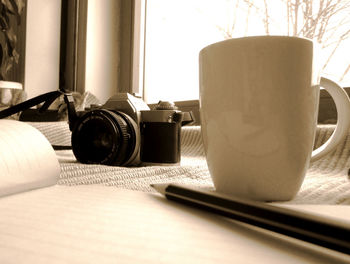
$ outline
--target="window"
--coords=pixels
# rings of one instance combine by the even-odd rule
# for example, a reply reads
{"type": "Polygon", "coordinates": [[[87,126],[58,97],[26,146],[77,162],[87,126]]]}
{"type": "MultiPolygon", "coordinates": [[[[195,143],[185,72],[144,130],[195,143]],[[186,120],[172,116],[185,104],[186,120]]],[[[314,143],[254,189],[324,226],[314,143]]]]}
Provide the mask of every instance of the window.
{"type": "Polygon", "coordinates": [[[184,100],[198,99],[199,95],[198,72],[198,55],[200,50],[209,44],[229,38],[253,35],[282,35],[303,36],[314,40],[320,44],[323,54],[321,64],[323,74],[339,82],[344,86],[350,86],[350,55],[348,51],[350,44],[350,1],[344,0],[239,0],[147,0],[146,16],[144,76],[144,97],[147,102],[152,103],[161,99],[177,101],[184,100]]]}

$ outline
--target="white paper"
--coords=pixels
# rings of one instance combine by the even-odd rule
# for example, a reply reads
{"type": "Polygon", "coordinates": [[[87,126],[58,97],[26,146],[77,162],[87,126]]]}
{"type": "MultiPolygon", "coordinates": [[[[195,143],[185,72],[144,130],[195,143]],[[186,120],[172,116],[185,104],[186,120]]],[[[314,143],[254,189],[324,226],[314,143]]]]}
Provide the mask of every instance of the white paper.
{"type": "Polygon", "coordinates": [[[0,197],[2,196],[55,184],[57,182],[60,172],[60,167],[55,153],[52,147],[46,138],[35,128],[23,122],[11,120],[0,120],[0,197]]]}
{"type": "Polygon", "coordinates": [[[87,186],[56,186],[50,187],[0,198],[0,263],[182,263],[294,263],[338,263],[350,261],[348,256],[333,254],[322,248],[306,244],[295,239],[291,239],[216,215],[167,200],[160,195],[126,190],[111,187],[91,185],[87,186]]]}

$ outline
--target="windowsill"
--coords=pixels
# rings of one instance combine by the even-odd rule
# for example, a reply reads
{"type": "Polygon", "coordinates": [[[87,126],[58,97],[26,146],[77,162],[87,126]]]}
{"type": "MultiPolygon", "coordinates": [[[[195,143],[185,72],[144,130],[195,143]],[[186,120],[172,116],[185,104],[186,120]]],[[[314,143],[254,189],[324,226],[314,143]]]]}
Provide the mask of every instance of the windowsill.
{"type": "MultiPolygon", "coordinates": [[[[318,123],[321,124],[335,124],[337,119],[337,114],[336,107],[333,101],[333,100],[329,94],[326,90],[322,89],[320,92],[320,99],[319,108],[318,123]]],[[[189,100],[187,101],[181,101],[175,102],[175,105],[178,106],[179,110],[184,111],[192,111],[194,115],[195,119],[195,121],[194,125],[200,125],[199,104],[199,100],[189,100]]],[[[349,96],[350,98],[350,87],[344,87],[345,90],[349,96]]]]}

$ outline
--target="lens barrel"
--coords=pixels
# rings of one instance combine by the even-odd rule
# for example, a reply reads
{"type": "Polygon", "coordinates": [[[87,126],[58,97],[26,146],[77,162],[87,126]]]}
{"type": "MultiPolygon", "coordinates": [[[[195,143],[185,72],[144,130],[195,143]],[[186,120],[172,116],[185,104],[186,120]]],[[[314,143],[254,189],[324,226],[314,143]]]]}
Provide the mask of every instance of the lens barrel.
{"type": "Polygon", "coordinates": [[[101,164],[119,166],[123,166],[129,164],[135,157],[139,147],[139,143],[137,127],[132,118],[125,114],[120,112],[116,112],[104,109],[97,109],[84,113],[73,130],[72,135],[72,146],[73,152],[78,161],[82,163],[93,164],[101,164]]]}

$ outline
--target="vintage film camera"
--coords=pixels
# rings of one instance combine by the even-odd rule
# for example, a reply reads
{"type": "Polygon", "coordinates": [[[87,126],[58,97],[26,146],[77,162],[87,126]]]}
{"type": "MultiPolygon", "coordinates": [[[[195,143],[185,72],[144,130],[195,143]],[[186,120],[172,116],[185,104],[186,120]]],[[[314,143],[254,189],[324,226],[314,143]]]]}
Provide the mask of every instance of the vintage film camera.
{"type": "Polygon", "coordinates": [[[147,104],[139,98],[127,93],[118,93],[112,97],[102,106],[95,106],[76,113],[73,98],[69,95],[64,96],[67,104],[69,124],[72,132],[72,137],[71,139],[73,152],[78,161],[82,163],[111,165],[120,166],[133,166],[141,164],[145,165],[150,164],[171,164],[180,162],[181,149],[180,148],[181,126],[192,122],[193,118],[191,112],[183,112],[176,110],[173,104],[166,102],[160,102],[154,110],[150,110],[147,104]]]}

